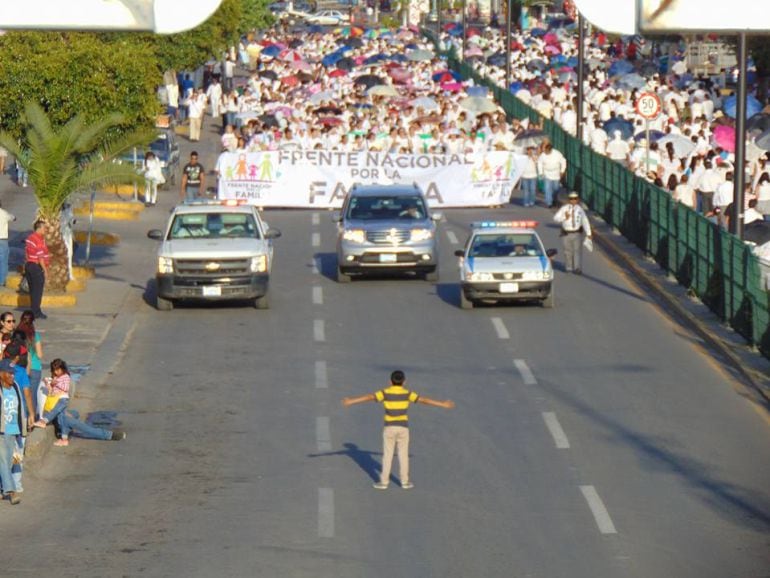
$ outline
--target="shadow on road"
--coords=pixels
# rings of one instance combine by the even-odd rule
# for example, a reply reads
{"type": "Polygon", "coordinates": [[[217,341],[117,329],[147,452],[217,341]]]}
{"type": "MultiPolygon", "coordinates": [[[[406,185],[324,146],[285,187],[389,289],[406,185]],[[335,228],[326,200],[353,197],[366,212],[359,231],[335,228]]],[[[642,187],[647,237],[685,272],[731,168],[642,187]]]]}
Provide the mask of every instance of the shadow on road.
{"type": "Polygon", "coordinates": [[[654,465],[657,469],[666,471],[678,477],[695,491],[695,495],[716,512],[734,524],[751,528],[763,532],[770,532],[770,504],[762,502],[761,498],[747,489],[719,478],[712,472],[710,467],[692,458],[670,449],[671,441],[635,432],[623,423],[600,412],[571,393],[557,388],[553,383],[541,382],[542,389],[546,391],[604,429],[616,443],[625,444],[635,451],[639,459],[654,465]]]}
{"type": "MultiPolygon", "coordinates": [[[[373,458],[373,456],[381,456],[382,452],[377,452],[361,449],[355,443],[347,442],[342,445],[345,449],[336,451],[312,454],[307,455],[312,458],[338,456],[345,456],[349,458],[357,465],[375,482],[379,481],[382,467],[381,462],[373,458]]],[[[393,475],[389,478],[395,483],[399,483],[398,479],[393,475]]]]}

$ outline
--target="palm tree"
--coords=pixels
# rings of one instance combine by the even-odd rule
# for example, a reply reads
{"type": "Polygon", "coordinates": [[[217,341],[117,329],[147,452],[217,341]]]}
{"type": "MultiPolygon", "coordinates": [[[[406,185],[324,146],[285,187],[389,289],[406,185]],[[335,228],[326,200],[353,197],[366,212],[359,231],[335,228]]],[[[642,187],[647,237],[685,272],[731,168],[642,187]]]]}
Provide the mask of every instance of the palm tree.
{"type": "Polygon", "coordinates": [[[73,193],[102,185],[142,182],[142,177],[132,165],[113,162],[117,155],[135,146],[148,143],[154,136],[151,130],[137,130],[114,137],[125,121],[121,114],[109,114],[90,125],[80,113],[60,127],[54,127],[43,108],[37,102],[30,102],[25,107],[24,120],[25,130],[20,140],[6,132],[0,133],[0,144],[16,157],[28,173],[28,178],[38,202],[38,217],[48,224],[46,239],[51,256],[47,286],[51,291],[64,291],[69,279],[67,251],[61,233],[60,209],[73,193]]]}

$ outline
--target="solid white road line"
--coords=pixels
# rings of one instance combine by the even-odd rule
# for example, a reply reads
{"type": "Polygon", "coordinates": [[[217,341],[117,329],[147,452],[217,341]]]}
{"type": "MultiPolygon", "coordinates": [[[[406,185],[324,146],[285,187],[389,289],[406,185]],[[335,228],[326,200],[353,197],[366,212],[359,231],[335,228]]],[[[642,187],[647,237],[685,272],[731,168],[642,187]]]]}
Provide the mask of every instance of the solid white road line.
{"type": "Polygon", "coordinates": [[[325,341],[325,324],[323,320],[314,320],[314,328],[313,326],[314,334],[314,340],[321,342],[325,341]]]}
{"type": "Polygon", "coordinates": [[[321,238],[320,233],[316,232],[315,231],[312,235],[311,239],[311,243],[313,247],[320,247],[321,242],[321,238]]]}
{"type": "Polygon", "coordinates": [[[507,329],[502,321],[499,317],[492,317],[491,320],[496,332],[499,339],[509,339],[510,335],[507,329]]]}
{"type": "Polygon", "coordinates": [[[330,428],[330,421],[329,417],[317,417],[316,422],[316,430],[317,446],[318,452],[330,452],[332,448],[330,428]]]}
{"type": "Polygon", "coordinates": [[[313,304],[318,305],[323,305],[323,291],[322,287],[318,286],[314,286],[312,289],[312,298],[313,304]]]}
{"type": "Polygon", "coordinates": [[[320,214],[318,213],[313,213],[312,216],[312,225],[314,225],[316,226],[320,224],[320,214]]]}
{"type": "Polygon", "coordinates": [[[326,361],[320,360],[315,362],[315,387],[319,389],[323,389],[328,388],[328,376],[327,365],[326,361]]]}
{"type": "Polygon", "coordinates": [[[333,538],[335,533],[334,522],[334,493],[332,488],[318,488],[318,536],[321,538],[333,538]]]}
{"type": "Polygon", "coordinates": [[[604,504],[598,494],[594,486],[591,485],[579,486],[582,493],[587,502],[599,529],[602,534],[616,534],[617,531],[604,504]]]}
{"type": "Polygon", "coordinates": [[[557,449],[569,449],[570,445],[569,441],[554,412],[545,412],[542,414],[546,425],[554,440],[557,449]]]}
{"type": "Polygon", "coordinates": [[[456,235],[453,231],[447,229],[446,234],[446,235],[450,242],[451,243],[455,245],[459,243],[459,241],[456,235]]]}
{"type": "Polygon", "coordinates": [[[533,385],[537,384],[537,380],[525,361],[521,359],[515,359],[514,364],[517,369],[521,375],[522,379],[526,385],[533,385]]]}

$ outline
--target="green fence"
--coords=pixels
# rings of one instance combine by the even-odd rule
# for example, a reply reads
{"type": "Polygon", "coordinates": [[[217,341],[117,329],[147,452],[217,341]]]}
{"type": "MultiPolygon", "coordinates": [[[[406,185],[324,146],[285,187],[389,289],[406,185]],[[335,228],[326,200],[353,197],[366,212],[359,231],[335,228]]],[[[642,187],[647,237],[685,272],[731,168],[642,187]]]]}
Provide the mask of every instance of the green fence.
{"type": "Polygon", "coordinates": [[[502,87],[481,76],[450,53],[448,64],[465,78],[473,78],[477,84],[487,86],[509,116],[521,119],[528,118],[540,124],[555,146],[568,159],[567,186],[578,191],[588,206],[628,239],[654,258],[661,267],[676,278],[681,285],[690,289],[713,311],[766,357],[770,357],[770,307],[760,264],[749,247],[733,235],[721,229],[697,213],[672,201],[669,193],[636,176],[623,166],[591,150],[550,119],[546,119],[502,87]]]}

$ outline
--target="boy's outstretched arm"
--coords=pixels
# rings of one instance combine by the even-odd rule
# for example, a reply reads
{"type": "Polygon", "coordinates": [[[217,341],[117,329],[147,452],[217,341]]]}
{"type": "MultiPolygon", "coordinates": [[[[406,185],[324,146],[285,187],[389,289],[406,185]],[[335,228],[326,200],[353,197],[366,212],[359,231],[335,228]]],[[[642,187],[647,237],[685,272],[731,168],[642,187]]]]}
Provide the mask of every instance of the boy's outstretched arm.
{"type": "Polygon", "coordinates": [[[375,397],[373,393],[357,397],[347,397],[343,398],[342,403],[343,407],[349,407],[349,406],[362,403],[375,401],[375,397]]]}

